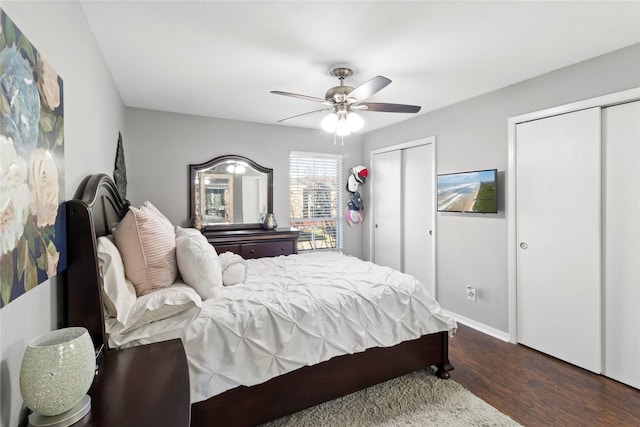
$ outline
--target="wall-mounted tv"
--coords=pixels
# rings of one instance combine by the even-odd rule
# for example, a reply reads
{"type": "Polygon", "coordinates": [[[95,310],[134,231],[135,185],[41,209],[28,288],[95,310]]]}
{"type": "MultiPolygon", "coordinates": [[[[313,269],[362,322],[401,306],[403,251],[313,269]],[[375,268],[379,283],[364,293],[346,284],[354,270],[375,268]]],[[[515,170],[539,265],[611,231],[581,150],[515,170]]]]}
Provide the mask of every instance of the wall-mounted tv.
{"type": "Polygon", "coordinates": [[[443,212],[491,213],[497,213],[497,202],[496,193],[497,173],[496,169],[444,174],[437,175],[437,212],[443,212]]]}

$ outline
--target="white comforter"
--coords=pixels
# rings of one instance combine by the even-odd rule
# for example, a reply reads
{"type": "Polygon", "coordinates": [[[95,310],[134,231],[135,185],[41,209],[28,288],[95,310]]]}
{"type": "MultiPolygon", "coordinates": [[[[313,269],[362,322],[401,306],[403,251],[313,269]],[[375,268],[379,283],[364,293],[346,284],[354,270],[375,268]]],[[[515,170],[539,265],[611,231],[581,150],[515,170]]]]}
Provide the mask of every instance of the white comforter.
{"type": "Polygon", "coordinates": [[[254,385],[304,366],[316,364],[338,355],[359,352],[371,347],[385,347],[440,331],[454,331],[455,321],[443,313],[435,300],[416,279],[411,276],[352,257],[332,252],[316,253],[247,260],[247,275],[244,283],[224,288],[221,297],[204,301],[202,308],[184,316],[192,319],[180,332],[189,363],[192,402],[197,402],[240,385],[254,385]]]}

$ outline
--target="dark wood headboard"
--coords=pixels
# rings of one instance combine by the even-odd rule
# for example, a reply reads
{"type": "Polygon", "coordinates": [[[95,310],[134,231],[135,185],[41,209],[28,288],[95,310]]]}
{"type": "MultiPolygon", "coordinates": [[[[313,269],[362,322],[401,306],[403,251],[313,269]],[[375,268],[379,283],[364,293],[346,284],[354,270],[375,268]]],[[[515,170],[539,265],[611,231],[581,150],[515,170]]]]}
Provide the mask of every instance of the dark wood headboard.
{"type": "Polygon", "coordinates": [[[129,202],[121,198],[113,181],[107,174],[99,174],[86,177],[79,186],[72,200],[67,201],[67,239],[68,263],[66,291],[65,322],[67,326],[82,326],[87,328],[93,340],[95,348],[101,347],[108,348],[108,343],[104,325],[102,294],[102,280],[98,269],[97,250],[97,237],[111,234],[111,230],[124,216],[128,210],[129,202]]]}

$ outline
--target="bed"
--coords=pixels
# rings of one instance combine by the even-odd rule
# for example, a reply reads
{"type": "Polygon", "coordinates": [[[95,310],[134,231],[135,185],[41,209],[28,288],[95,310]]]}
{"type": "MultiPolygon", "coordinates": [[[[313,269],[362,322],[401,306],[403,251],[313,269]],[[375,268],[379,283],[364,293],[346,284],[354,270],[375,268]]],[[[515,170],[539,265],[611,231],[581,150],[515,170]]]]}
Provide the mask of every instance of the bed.
{"type": "MultiPolygon", "coordinates": [[[[239,376],[220,374],[222,368],[217,366],[204,381],[200,364],[203,359],[214,359],[205,351],[192,349],[195,343],[208,341],[211,332],[203,325],[211,323],[208,312],[219,312],[225,309],[224,303],[210,299],[166,321],[176,323],[189,318],[188,332],[180,332],[189,362],[193,426],[220,425],[248,426],[260,424],[419,369],[433,369],[440,378],[447,378],[453,368],[448,359],[448,338],[455,329],[455,322],[442,313],[433,298],[412,294],[423,292],[407,276],[389,269],[381,270],[388,276],[398,276],[412,291],[400,291],[402,302],[375,302],[386,306],[392,323],[378,332],[370,333],[367,324],[378,321],[377,311],[368,306],[370,300],[378,298],[363,291],[364,299],[354,289],[363,285],[350,282],[348,269],[355,269],[364,274],[383,268],[360,260],[352,262],[340,254],[322,254],[320,258],[304,255],[293,255],[271,259],[247,260],[246,282],[228,288],[226,302],[236,308],[245,298],[269,301],[278,308],[252,310],[250,317],[252,323],[272,323],[275,316],[283,326],[273,327],[276,331],[268,340],[282,347],[297,330],[317,325],[335,330],[354,329],[356,338],[328,342],[315,331],[314,346],[307,348],[298,344],[288,346],[302,351],[282,359],[277,351],[261,348],[262,355],[272,353],[270,360],[257,360],[239,376]],[[292,303],[304,314],[323,306],[318,317],[308,320],[306,324],[299,318],[288,324],[281,310],[291,310],[288,294],[295,293],[296,269],[309,262],[315,264],[346,263],[337,280],[341,294],[318,298],[315,292],[325,293],[321,285],[313,286],[313,281],[322,277],[321,267],[303,280],[311,283],[311,290],[304,290],[302,298],[292,303]],[[365,314],[364,326],[351,322],[351,315],[336,311],[336,307],[351,307],[356,297],[364,300],[364,304],[358,303],[355,310],[365,314]],[[283,270],[291,283],[280,286],[271,285],[270,271],[283,270]],[[415,315],[406,311],[414,304],[418,313],[427,306],[430,314],[415,315]],[[214,386],[202,389],[198,383],[210,383],[214,386]],[[327,321],[332,315],[335,322],[327,321]]],[[[129,203],[120,197],[110,176],[99,174],[86,177],[77,190],[73,200],[67,201],[68,255],[69,263],[66,292],[66,323],[70,326],[83,326],[88,329],[96,347],[105,346],[107,358],[112,347],[145,344],[145,339],[119,340],[104,315],[103,282],[98,257],[98,242],[108,236],[129,210],[129,203]]],[[[242,354],[240,359],[230,359],[226,365],[251,361],[252,353],[245,354],[244,347],[234,347],[234,351],[223,351],[221,359],[232,353],[242,354]]],[[[386,294],[394,290],[388,286],[378,286],[379,293],[386,294]]],[[[229,326],[217,327],[216,336],[229,326]]],[[[237,340],[240,344],[249,340],[244,336],[237,340]]],[[[247,347],[256,347],[254,339],[247,347]]],[[[150,327],[162,325],[163,320],[150,327]]]]}

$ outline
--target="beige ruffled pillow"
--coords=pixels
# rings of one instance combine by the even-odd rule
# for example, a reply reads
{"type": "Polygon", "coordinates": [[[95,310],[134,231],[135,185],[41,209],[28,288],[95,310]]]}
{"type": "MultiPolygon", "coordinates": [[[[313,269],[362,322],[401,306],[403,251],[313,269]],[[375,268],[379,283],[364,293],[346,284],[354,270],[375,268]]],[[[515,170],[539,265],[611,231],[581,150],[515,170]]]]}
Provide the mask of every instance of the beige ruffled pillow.
{"type": "Polygon", "coordinates": [[[239,255],[229,252],[225,252],[220,254],[218,258],[222,269],[222,282],[224,286],[229,286],[245,282],[246,270],[246,261],[239,255]]]}
{"type": "Polygon", "coordinates": [[[175,233],[152,211],[143,207],[141,208],[130,207],[129,211],[113,231],[114,240],[124,262],[126,276],[133,284],[138,296],[144,295],[155,290],[169,286],[174,282],[177,276],[177,270],[175,246],[175,233]]]}

